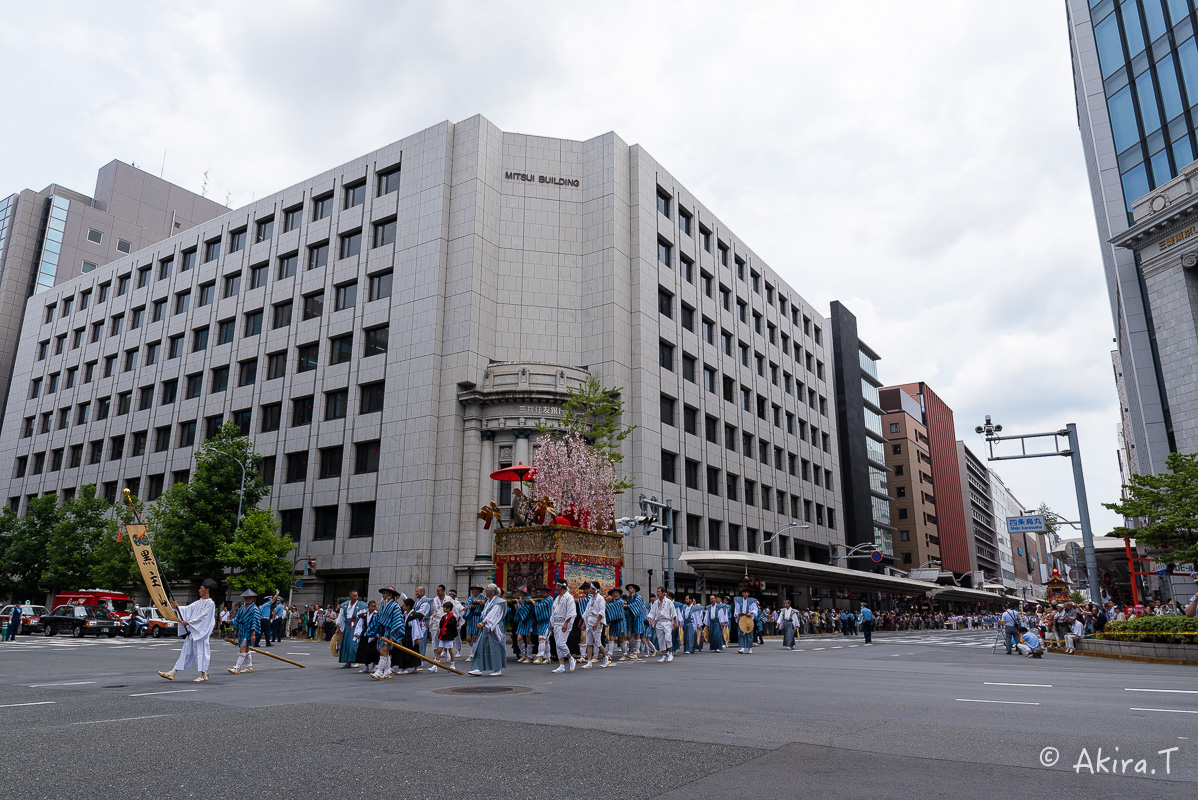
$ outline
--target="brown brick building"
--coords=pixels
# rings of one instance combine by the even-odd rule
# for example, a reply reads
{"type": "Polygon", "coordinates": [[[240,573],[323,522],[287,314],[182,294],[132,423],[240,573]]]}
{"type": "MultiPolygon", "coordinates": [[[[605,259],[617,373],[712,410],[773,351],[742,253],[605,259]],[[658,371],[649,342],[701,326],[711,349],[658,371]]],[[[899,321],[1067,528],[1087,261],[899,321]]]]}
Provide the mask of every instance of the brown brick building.
{"type": "Polygon", "coordinates": [[[891,522],[897,530],[894,536],[894,554],[897,566],[908,571],[931,562],[940,563],[940,550],[935,493],[927,427],[920,421],[922,414],[918,401],[902,390],[893,388],[881,390],[882,408],[891,410],[882,417],[883,435],[887,441],[885,452],[886,464],[890,471],[891,522]]]}

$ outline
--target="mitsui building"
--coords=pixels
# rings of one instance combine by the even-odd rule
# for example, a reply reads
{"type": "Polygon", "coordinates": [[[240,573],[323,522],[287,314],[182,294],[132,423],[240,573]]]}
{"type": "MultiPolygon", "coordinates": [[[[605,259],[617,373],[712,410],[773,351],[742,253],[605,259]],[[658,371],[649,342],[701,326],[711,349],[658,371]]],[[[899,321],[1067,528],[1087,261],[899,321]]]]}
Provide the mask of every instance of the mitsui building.
{"type": "MultiPolygon", "coordinates": [[[[567,390],[594,376],[621,391],[635,433],[626,440],[623,470],[637,486],[619,499],[617,515],[632,515],[639,492],[674,500],[678,585],[686,590],[719,555],[738,551],[754,573],[760,563],[786,576],[785,562],[826,567],[843,534],[829,326],[823,317],[645,151],[610,133],[582,142],[507,133],[480,117],[433,127],[43,290],[27,305],[0,445],[7,503],[23,512],[29,498],[94,483],[112,500],[126,486],[148,502],[189,475],[196,447],[223,422],[233,420],[261,454],[281,526],[319,566],[299,599],[330,599],[352,588],[443,583],[463,589],[489,572],[492,536],[476,515],[491,499],[510,504],[510,487],[489,479],[492,470],[535,457],[539,426],[556,425],[567,390]]],[[[665,541],[636,531],[626,539],[626,581],[661,583],[667,567],[665,541]]],[[[797,579],[768,581],[762,596],[805,591],[797,579]]],[[[708,584],[732,588],[740,577],[713,571],[708,584]]]]}

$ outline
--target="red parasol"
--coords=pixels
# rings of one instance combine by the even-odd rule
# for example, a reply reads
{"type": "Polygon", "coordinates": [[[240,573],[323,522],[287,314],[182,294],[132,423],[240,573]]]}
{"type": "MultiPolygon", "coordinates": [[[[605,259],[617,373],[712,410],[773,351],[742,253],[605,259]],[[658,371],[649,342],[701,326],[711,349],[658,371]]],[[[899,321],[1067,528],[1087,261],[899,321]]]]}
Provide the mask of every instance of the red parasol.
{"type": "Polygon", "coordinates": [[[530,480],[535,477],[536,471],[534,467],[525,465],[521,462],[516,465],[510,466],[491,473],[490,477],[495,480],[504,481],[513,481],[524,482],[530,480]]]}

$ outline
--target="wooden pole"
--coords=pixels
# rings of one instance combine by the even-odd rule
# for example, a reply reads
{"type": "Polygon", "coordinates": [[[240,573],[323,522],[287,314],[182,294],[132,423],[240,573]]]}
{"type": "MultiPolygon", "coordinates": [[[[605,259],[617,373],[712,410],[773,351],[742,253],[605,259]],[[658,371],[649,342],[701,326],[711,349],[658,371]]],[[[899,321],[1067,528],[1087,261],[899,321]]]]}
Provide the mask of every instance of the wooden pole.
{"type": "MultiPolygon", "coordinates": [[[[252,646],[247,646],[248,650],[261,655],[270,657],[301,668],[306,668],[306,666],[300,663],[265,651],[252,646]]],[[[231,644],[238,645],[238,642],[228,638],[224,638],[225,641],[231,644]]]]}
{"type": "Polygon", "coordinates": [[[464,675],[465,673],[436,660],[425,657],[418,652],[410,649],[381,635],[380,639],[389,645],[430,664],[454,673],[458,675],[464,675]]]}

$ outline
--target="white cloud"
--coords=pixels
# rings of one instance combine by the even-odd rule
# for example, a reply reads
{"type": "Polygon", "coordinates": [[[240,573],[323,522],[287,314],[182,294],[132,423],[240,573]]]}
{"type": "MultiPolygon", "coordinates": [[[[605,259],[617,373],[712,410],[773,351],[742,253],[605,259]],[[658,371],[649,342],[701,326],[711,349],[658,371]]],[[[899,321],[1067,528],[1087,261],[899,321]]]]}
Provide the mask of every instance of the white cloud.
{"type": "MultiPolygon", "coordinates": [[[[920,3],[642,4],[216,2],[202,8],[108,4],[65,12],[46,4],[13,5],[0,20],[0,66],[11,76],[8,108],[21,110],[6,124],[0,191],[57,182],[88,191],[98,167],[115,156],[157,172],[166,153],[164,177],[197,191],[207,169],[210,196],[239,205],[429,125],[483,113],[503,129],[582,139],[611,130],[647,148],[820,309],[839,298],[858,314],[863,337],[883,354],[882,375],[890,383],[925,380],[955,409],[960,436],[980,450],[972,429],[989,412],[1011,431],[1049,430],[1077,421],[1098,531],[1116,522],[1097,502],[1118,495],[1114,431],[1118,412],[1109,362],[1111,324],[1076,122],[1066,25],[1059,3],[1011,0],[1002,4],[926,0],[920,3]]],[[[1045,500],[1071,518],[1076,512],[1066,459],[1002,465],[1007,483],[1029,507],[1045,500]]]]}

